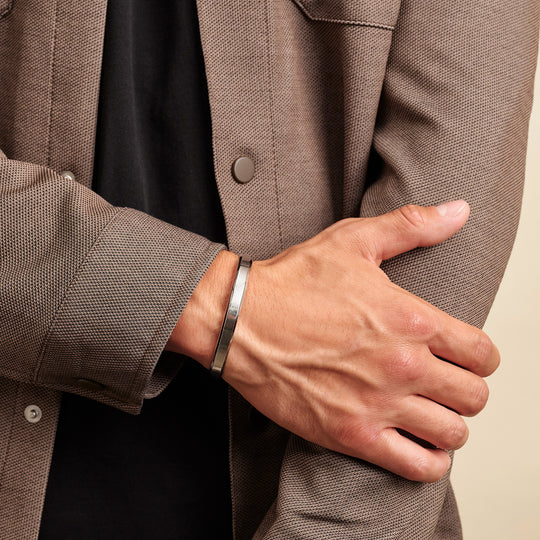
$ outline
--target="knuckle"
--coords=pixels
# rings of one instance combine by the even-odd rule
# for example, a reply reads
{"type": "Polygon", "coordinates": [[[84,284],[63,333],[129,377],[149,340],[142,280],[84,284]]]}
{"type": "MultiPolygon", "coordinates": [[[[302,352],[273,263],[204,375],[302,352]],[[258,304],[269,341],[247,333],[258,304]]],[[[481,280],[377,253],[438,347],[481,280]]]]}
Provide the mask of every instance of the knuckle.
{"type": "Polygon", "coordinates": [[[461,448],[466,442],[469,436],[469,431],[467,426],[465,422],[459,417],[447,430],[443,443],[444,444],[443,448],[448,450],[461,448]]]}
{"type": "Polygon", "coordinates": [[[425,222],[421,207],[417,205],[408,205],[400,208],[396,211],[397,215],[400,220],[406,227],[423,230],[425,227],[425,222]]]}
{"type": "Polygon", "coordinates": [[[408,473],[406,477],[414,481],[431,483],[439,481],[446,474],[451,463],[448,453],[445,462],[442,462],[438,459],[434,459],[428,454],[417,455],[416,459],[410,461],[408,473]]]}
{"type": "Polygon", "coordinates": [[[474,352],[475,364],[471,370],[481,376],[487,376],[494,372],[499,363],[496,359],[496,355],[494,355],[494,345],[490,338],[483,332],[479,331],[476,337],[476,342],[474,348],[474,352]]]}
{"type": "Polygon", "coordinates": [[[403,316],[402,320],[404,325],[404,329],[407,334],[421,339],[422,341],[432,336],[436,330],[436,324],[431,317],[417,311],[411,311],[403,316]]]}
{"type": "Polygon", "coordinates": [[[405,476],[410,480],[423,482],[428,481],[433,478],[433,473],[431,464],[425,456],[421,455],[413,459],[408,462],[406,467],[405,476]]]}
{"type": "Polygon", "coordinates": [[[365,423],[360,423],[356,418],[346,417],[333,423],[331,427],[331,435],[343,453],[351,455],[358,455],[360,451],[367,451],[377,441],[377,432],[373,425],[365,423]]]}
{"type": "Polygon", "coordinates": [[[464,416],[473,416],[479,413],[486,406],[489,396],[489,389],[487,383],[481,379],[471,387],[469,407],[464,411],[464,416]]]}
{"type": "Polygon", "coordinates": [[[388,367],[391,376],[407,382],[414,382],[419,380],[424,375],[425,369],[425,365],[418,357],[413,350],[404,347],[395,351],[390,362],[388,367]]]}

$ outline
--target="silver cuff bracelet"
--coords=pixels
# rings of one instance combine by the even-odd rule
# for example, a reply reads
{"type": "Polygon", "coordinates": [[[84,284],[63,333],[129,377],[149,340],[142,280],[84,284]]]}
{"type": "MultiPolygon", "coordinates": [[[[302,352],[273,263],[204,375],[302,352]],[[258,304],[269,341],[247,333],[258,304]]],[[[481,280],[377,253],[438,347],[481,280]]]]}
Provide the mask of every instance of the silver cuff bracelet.
{"type": "Polygon", "coordinates": [[[229,299],[228,305],[212,362],[209,369],[212,375],[217,377],[221,377],[223,371],[234,332],[237,322],[244,295],[246,288],[249,271],[252,264],[252,260],[240,258],[235,279],[229,299]]]}

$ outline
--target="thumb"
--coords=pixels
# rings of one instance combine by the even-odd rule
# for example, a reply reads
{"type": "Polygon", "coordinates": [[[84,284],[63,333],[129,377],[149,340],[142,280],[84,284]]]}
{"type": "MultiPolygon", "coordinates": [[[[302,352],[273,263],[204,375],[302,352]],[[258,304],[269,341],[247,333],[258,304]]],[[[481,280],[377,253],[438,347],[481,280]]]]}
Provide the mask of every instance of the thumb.
{"type": "Polygon", "coordinates": [[[378,264],[382,261],[418,247],[428,247],[442,242],[457,232],[467,221],[470,211],[469,205],[463,200],[446,202],[436,207],[425,207],[413,205],[404,206],[392,212],[370,219],[368,238],[364,238],[370,247],[369,257],[378,264]]]}

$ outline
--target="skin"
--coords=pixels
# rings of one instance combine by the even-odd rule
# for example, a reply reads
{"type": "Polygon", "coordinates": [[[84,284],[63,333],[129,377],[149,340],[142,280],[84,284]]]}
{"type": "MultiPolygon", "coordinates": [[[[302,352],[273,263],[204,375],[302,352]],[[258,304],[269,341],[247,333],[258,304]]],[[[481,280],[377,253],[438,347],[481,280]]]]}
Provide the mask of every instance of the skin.
{"type": "MultiPolygon", "coordinates": [[[[409,250],[441,243],[460,229],[469,217],[469,207],[463,200],[436,207],[407,206],[379,217],[346,219],[336,223],[308,241],[292,247],[268,260],[253,262],[243,304],[222,377],[263,414],[295,434],[330,449],[360,458],[411,480],[429,482],[439,480],[451,466],[447,450],[460,448],[468,439],[468,430],[462,416],[472,416],[483,410],[488,398],[488,388],[483,378],[494,372],[500,361],[498,350],[484,332],[453,318],[391,282],[379,266],[382,261],[409,250]],[[432,444],[433,448],[413,442],[407,433],[432,444]]],[[[168,342],[168,349],[190,356],[208,368],[211,363],[239,258],[224,250],[215,260],[196,289],[168,342]]]]}

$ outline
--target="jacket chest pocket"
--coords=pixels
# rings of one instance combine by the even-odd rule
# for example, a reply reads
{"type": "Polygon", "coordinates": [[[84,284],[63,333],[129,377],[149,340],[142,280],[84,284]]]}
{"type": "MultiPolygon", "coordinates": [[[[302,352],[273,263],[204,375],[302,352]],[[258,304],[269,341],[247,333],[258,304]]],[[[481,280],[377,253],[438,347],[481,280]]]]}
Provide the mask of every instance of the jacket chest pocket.
{"type": "Polygon", "coordinates": [[[307,17],[314,21],[331,22],[337,23],[379,27],[393,29],[397,20],[401,0],[292,0],[297,4],[307,17]]]}
{"type": "Polygon", "coordinates": [[[14,0],[0,0],[0,19],[4,18],[6,16],[10,13],[13,6],[14,0]]]}

